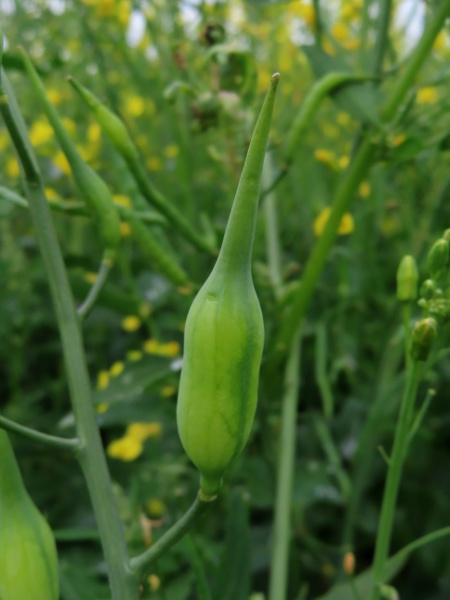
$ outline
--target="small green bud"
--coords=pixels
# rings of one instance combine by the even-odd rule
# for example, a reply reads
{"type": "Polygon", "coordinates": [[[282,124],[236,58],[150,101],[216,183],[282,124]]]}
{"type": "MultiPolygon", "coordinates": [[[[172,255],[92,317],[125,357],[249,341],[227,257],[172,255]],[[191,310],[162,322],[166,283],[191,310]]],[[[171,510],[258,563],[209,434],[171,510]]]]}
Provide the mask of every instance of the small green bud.
{"type": "Polygon", "coordinates": [[[429,279],[428,279],[423,282],[423,283],[420,289],[420,296],[426,300],[430,300],[434,295],[436,290],[436,284],[433,280],[429,279]]]}
{"type": "Polygon", "coordinates": [[[416,324],[412,333],[411,346],[411,354],[414,359],[421,361],[426,361],[429,355],[437,333],[437,326],[435,318],[428,317],[428,318],[423,319],[416,324]]]}
{"type": "Polygon", "coordinates": [[[417,303],[419,307],[424,309],[428,306],[428,302],[424,298],[420,298],[422,299],[419,299],[418,303],[417,303]]]}
{"type": "Polygon", "coordinates": [[[446,229],[442,237],[444,239],[448,242],[450,242],[450,229],[446,229]]]}
{"type": "Polygon", "coordinates": [[[449,242],[445,239],[440,239],[434,243],[429,252],[428,257],[427,265],[431,275],[433,278],[438,277],[441,275],[443,269],[447,267],[449,256],[449,242]]]}
{"type": "Polygon", "coordinates": [[[415,258],[407,254],[401,261],[397,271],[397,298],[401,301],[414,301],[417,297],[417,289],[419,276],[415,258]]]}
{"type": "Polygon", "coordinates": [[[381,584],[379,589],[381,598],[385,599],[386,600],[400,600],[400,596],[395,588],[389,585],[385,584],[381,584]]]}

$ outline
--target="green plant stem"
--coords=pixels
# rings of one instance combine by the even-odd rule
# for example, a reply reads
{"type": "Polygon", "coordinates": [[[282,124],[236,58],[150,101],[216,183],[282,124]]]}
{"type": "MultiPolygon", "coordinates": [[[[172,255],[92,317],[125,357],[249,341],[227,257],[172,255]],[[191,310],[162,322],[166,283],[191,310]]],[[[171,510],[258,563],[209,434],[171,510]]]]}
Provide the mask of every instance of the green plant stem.
{"type": "Polygon", "coordinates": [[[25,126],[11,90],[7,85],[4,73],[2,73],[2,82],[7,90],[8,96],[0,89],[0,109],[22,166],[26,193],[44,263],[47,273],[62,343],[69,388],[80,446],[77,454],[89,491],[102,541],[103,550],[107,564],[113,600],[136,600],[138,593],[138,581],[129,569],[129,560],[122,527],[97,424],[95,411],[91,398],[91,391],[79,321],[53,224],[37,164],[28,139],[23,134],[25,126]]]}
{"type": "MultiPolygon", "coordinates": [[[[266,230],[266,244],[269,274],[276,298],[280,296],[283,282],[281,253],[279,241],[279,233],[275,194],[269,193],[265,199],[263,207],[264,211],[266,230]]],[[[262,184],[264,185],[272,180],[274,170],[272,156],[270,153],[266,153],[262,176],[262,184]]]]}
{"type": "Polygon", "coordinates": [[[97,299],[105,283],[113,265],[111,261],[104,257],[102,260],[97,277],[86,298],[82,305],[78,308],[77,313],[80,319],[82,320],[86,318],[94,306],[97,299]]]}
{"type": "MultiPolygon", "coordinates": [[[[48,204],[51,209],[57,212],[72,216],[79,216],[90,217],[91,214],[85,204],[79,201],[62,201],[48,199],[48,204]]],[[[130,214],[140,220],[149,224],[154,224],[164,226],[168,225],[167,219],[155,212],[151,212],[143,210],[135,210],[121,206],[117,206],[119,214],[125,218],[130,214]]],[[[22,208],[29,209],[28,201],[20,195],[4,186],[0,186],[0,198],[22,208]]]]}
{"type": "Polygon", "coordinates": [[[183,516],[180,520],[175,523],[162,537],[143,553],[131,559],[130,564],[131,570],[135,575],[139,575],[178,541],[182,538],[185,533],[189,531],[200,516],[204,514],[216,497],[206,497],[203,500],[200,492],[191,507],[183,516]]]}
{"type": "MultiPolygon", "coordinates": [[[[299,290],[294,300],[290,311],[287,316],[276,344],[276,350],[281,353],[285,353],[289,347],[296,330],[304,317],[336,236],[342,216],[348,209],[354,197],[360,183],[367,174],[374,161],[376,153],[376,146],[371,141],[371,132],[369,132],[361,144],[337,192],[329,219],[322,234],[316,243],[304,270],[299,290]]],[[[413,83],[414,79],[430,52],[434,41],[450,12],[450,0],[443,0],[424,32],[402,74],[397,80],[392,91],[380,112],[380,118],[385,123],[389,123],[395,116],[405,99],[413,83]]]]}
{"type": "Polygon", "coordinates": [[[385,486],[381,511],[378,527],[373,570],[373,585],[370,600],[379,600],[379,587],[383,580],[383,572],[388,555],[393,526],[393,522],[395,509],[408,440],[408,436],[418,385],[422,372],[421,363],[415,360],[409,371],[396,429],[395,437],[385,486]]]}
{"type": "Polygon", "coordinates": [[[377,30],[377,37],[374,52],[374,62],[372,71],[375,76],[379,76],[381,74],[383,65],[383,60],[388,39],[389,28],[392,5],[392,0],[382,0],[380,10],[379,20],[377,30]]]}
{"type": "Polygon", "coordinates": [[[76,438],[71,438],[69,439],[46,434],[19,424],[5,417],[0,416],[0,428],[23,437],[32,441],[44,444],[48,446],[71,451],[74,452],[80,447],[80,441],[76,438]]]}
{"type": "Polygon", "coordinates": [[[410,341],[410,329],[411,309],[411,305],[408,301],[407,303],[403,303],[402,310],[403,325],[404,329],[405,347],[405,361],[408,371],[410,370],[412,358],[409,351],[410,341]]]}
{"type": "Polygon", "coordinates": [[[282,600],[286,599],[287,586],[289,545],[291,537],[291,529],[290,525],[294,468],[297,419],[296,418],[299,395],[300,375],[301,330],[298,330],[292,344],[286,367],[284,385],[284,392],[282,408],[279,455],[278,462],[275,507],[274,528],[268,600],[282,600]]]}

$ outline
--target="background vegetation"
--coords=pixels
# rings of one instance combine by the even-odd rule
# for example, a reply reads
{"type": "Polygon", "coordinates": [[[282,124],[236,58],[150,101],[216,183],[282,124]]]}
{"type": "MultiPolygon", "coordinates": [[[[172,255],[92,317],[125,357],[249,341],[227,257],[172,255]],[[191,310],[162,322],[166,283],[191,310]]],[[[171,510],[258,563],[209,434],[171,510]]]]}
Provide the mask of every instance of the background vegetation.
{"type": "MultiPolygon", "coordinates": [[[[62,206],[53,216],[76,300],[83,301],[98,268],[103,248],[91,220],[70,213],[70,202],[79,200],[66,161],[32,92],[15,47],[26,46],[40,72],[50,97],[84,159],[106,180],[117,204],[149,209],[127,168],[65,78],[71,74],[124,118],[143,156],[152,181],[199,231],[221,240],[256,115],[273,71],[281,72],[263,188],[267,188],[282,167],[284,145],[305,94],[319,77],[332,69],[376,76],[376,85],[351,86],[325,99],[300,140],[290,171],[261,205],[254,252],[254,278],[264,317],[266,333],[258,412],[249,444],[228,474],[221,497],[197,527],[158,562],[143,584],[142,598],[169,600],[201,599],[206,586],[215,599],[262,600],[268,591],[283,380],[281,367],[267,368],[289,297],[326,222],[334,196],[359,141],[400,71],[435,3],[396,2],[379,64],[380,3],[369,0],[330,0],[320,3],[252,1],[198,2],[107,0],[1,1],[0,7],[7,44],[4,63],[27,124],[45,181],[47,197],[62,206]],[[277,234],[284,293],[279,296],[268,259],[273,231],[277,234]],[[267,205],[268,197],[275,203],[277,224],[267,205]]],[[[396,295],[395,273],[404,254],[416,257],[423,280],[428,249],[450,224],[450,104],[449,83],[450,31],[441,31],[399,118],[379,135],[376,159],[340,225],[339,234],[314,294],[303,332],[289,567],[289,598],[350,598],[349,575],[342,570],[343,555],[352,550],[358,575],[371,565],[386,468],[380,446],[389,454],[405,377],[402,314],[396,295]]],[[[186,457],[177,434],[175,412],[185,319],[194,294],[214,265],[214,258],[198,251],[166,224],[152,224],[152,231],[188,274],[190,284],[177,287],[143,254],[124,221],[119,260],[84,327],[85,344],[100,427],[130,549],[141,552],[187,509],[198,488],[198,474],[186,457]]],[[[73,424],[59,338],[44,269],[28,210],[6,199],[5,188],[23,196],[18,165],[6,129],[0,124],[0,403],[2,415],[46,432],[70,436],[73,424]]],[[[14,436],[12,440],[28,490],[54,530],[57,537],[63,600],[108,598],[106,572],[88,494],[78,466],[71,457],[14,436]]],[[[430,388],[436,393],[407,457],[394,524],[393,552],[428,532],[447,526],[450,491],[448,390],[450,374],[444,327],[418,395],[421,403],[430,388]]],[[[394,581],[402,598],[447,599],[450,594],[450,547],[446,537],[412,553],[394,581]]],[[[412,319],[420,317],[420,309],[412,305],[412,319]]]]}

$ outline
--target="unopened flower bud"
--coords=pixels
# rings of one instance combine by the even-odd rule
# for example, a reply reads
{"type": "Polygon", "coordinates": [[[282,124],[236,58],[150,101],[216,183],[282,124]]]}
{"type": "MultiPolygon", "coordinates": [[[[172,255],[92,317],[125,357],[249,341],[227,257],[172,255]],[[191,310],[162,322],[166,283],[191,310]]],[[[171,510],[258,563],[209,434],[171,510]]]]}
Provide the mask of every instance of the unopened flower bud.
{"type": "Polygon", "coordinates": [[[381,584],[379,589],[380,589],[380,597],[386,600],[400,600],[400,596],[395,588],[389,585],[385,584],[381,584]]]}
{"type": "Polygon", "coordinates": [[[417,297],[417,288],[419,276],[415,258],[407,254],[401,261],[397,271],[397,298],[401,301],[414,301],[417,297]]]}
{"type": "Polygon", "coordinates": [[[416,324],[412,333],[411,346],[411,354],[414,359],[421,361],[426,361],[429,355],[437,333],[437,325],[434,318],[429,317],[424,319],[423,319],[416,324]]]}
{"type": "Polygon", "coordinates": [[[438,277],[442,274],[443,269],[447,267],[449,256],[449,242],[445,239],[440,239],[434,243],[429,252],[428,256],[427,265],[431,275],[433,278],[438,277]]]}
{"type": "Polygon", "coordinates": [[[420,296],[426,300],[430,300],[433,296],[435,294],[436,288],[436,284],[433,280],[429,279],[426,279],[422,284],[420,290],[420,296]]]}
{"type": "Polygon", "coordinates": [[[355,570],[355,556],[352,552],[348,552],[344,555],[343,562],[343,568],[344,572],[348,575],[353,575],[355,570]]]}

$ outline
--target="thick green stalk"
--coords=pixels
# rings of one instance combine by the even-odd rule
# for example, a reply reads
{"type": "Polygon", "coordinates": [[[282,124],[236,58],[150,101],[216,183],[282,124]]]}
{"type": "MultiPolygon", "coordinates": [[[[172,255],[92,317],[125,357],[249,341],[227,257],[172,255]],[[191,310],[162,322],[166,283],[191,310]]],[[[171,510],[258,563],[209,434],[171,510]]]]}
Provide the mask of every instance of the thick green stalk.
{"type": "MultiPolygon", "coordinates": [[[[336,237],[341,218],[348,209],[354,197],[360,183],[370,170],[376,154],[376,146],[371,141],[369,133],[362,143],[337,192],[330,217],[321,236],[315,245],[305,268],[300,287],[277,341],[277,351],[286,352],[298,327],[305,315],[333,244],[336,237]]],[[[432,47],[434,41],[450,12],[450,0],[443,0],[429,24],[405,68],[380,112],[380,116],[383,122],[388,123],[394,118],[398,110],[405,99],[414,79],[427,57],[432,47]]]]}
{"type": "Polygon", "coordinates": [[[419,381],[421,374],[421,364],[415,359],[409,372],[396,429],[395,436],[383,498],[381,513],[379,521],[373,569],[373,585],[370,600],[379,600],[379,586],[383,581],[383,572],[388,555],[393,526],[393,521],[398,493],[408,440],[408,435],[419,381]]]}
{"type": "Polygon", "coordinates": [[[0,466],[0,504],[10,504],[15,501],[19,501],[26,492],[21,474],[7,433],[0,430],[0,456],[3,458],[0,466]]]}
{"type": "Polygon", "coordinates": [[[295,453],[295,445],[297,421],[296,417],[300,382],[300,364],[301,331],[298,331],[292,345],[286,368],[284,386],[285,390],[282,407],[279,457],[277,471],[278,475],[276,491],[275,508],[274,537],[272,551],[269,591],[269,600],[285,600],[287,591],[288,561],[289,545],[291,537],[291,511],[295,453]]]}
{"type": "Polygon", "coordinates": [[[392,5],[392,0],[382,0],[378,22],[376,45],[374,51],[374,62],[372,72],[377,76],[381,75],[383,64],[383,60],[388,39],[389,28],[392,5]]]}
{"type": "Polygon", "coordinates": [[[24,123],[3,72],[2,81],[8,92],[8,97],[0,89],[0,109],[23,168],[25,189],[38,240],[48,277],[62,343],[69,388],[80,446],[77,454],[89,491],[102,541],[103,549],[108,567],[113,600],[136,600],[138,592],[137,580],[129,570],[129,560],[122,527],[97,424],[95,411],[91,399],[91,391],[79,321],[58,242],[51,218],[39,171],[28,141],[21,133],[24,129],[24,123]]]}

